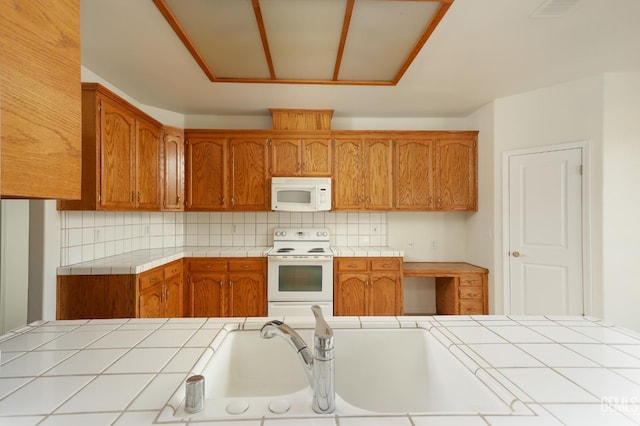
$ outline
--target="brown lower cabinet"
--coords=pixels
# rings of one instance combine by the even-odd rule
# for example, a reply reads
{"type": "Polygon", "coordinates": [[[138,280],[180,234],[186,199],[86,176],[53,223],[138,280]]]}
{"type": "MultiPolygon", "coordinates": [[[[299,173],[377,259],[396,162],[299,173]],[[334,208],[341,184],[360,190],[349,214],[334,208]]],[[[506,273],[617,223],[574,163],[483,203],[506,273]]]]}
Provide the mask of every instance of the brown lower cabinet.
{"type": "Polygon", "coordinates": [[[72,275],[58,276],[57,283],[57,319],[116,318],[165,317],[184,317],[183,298],[183,264],[181,259],[139,274],[107,275],[72,275]]]}
{"type": "Polygon", "coordinates": [[[160,318],[183,317],[183,270],[182,261],[180,260],[138,275],[139,296],[138,299],[138,317],[143,318],[160,318]]]}
{"type": "Polygon", "coordinates": [[[403,315],[402,257],[361,258],[356,257],[334,258],[334,315],[339,316],[403,315]]]}
{"type": "Polygon", "coordinates": [[[190,312],[192,317],[229,317],[266,316],[267,310],[266,283],[266,258],[188,258],[187,263],[187,278],[190,312]]]}

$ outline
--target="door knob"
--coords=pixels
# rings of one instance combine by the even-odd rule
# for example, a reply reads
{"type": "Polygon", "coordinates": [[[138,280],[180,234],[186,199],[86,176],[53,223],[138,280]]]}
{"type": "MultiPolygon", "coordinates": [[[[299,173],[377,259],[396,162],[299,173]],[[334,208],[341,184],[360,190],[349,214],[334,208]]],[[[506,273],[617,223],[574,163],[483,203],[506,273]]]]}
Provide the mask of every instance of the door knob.
{"type": "Polygon", "coordinates": [[[518,257],[522,256],[521,255],[518,251],[514,251],[513,253],[512,251],[512,256],[517,258],[518,257]]]}

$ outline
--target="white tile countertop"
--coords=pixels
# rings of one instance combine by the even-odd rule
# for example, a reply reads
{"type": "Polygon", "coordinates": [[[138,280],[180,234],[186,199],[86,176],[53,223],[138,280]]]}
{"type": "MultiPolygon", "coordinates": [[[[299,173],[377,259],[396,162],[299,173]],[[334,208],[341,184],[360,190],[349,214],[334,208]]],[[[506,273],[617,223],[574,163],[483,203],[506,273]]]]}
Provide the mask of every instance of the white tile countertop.
{"type": "MultiPolygon", "coordinates": [[[[227,247],[184,247],[138,250],[118,255],[70,265],[57,267],[57,275],[101,275],[138,274],[170,262],[187,257],[262,257],[266,256],[271,247],[244,247],[231,246],[227,247]]],[[[404,255],[402,251],[387,247],[332,247],[334,256],[345,257],[361,256],[366,257],[400,257],[404,255]]]]}
{"type": "MultiPolygon", "coordinates": [[[[497,383],[505,390],[499,397],[508,405],[511,414],[463,414],[431,413],[292,416],[273,414],[239,420],[230,415],[224,420],[205,422],[210,425],[271,426],[310,424],[323,426],[386,425],[411,426],[434,425],[632,425],[640,422],[640,335],[592,318],[525,316],[435,316],[431,317],[328,317],[333,328],[422,328],[429,331],[456,361],[485,383],[497,383]]],[[[231,319],[182,318],[178,319],[133,319],[38,322],[0,337],[0,425],[145,425],[149,424],[198,425],[197,416],[190,422],[175,416],[177,403],[184,397],[184,380],[206,364],[230,330],[258,330],[267,318],[231,319]]],[[[311,325],[307,318],[283,318],[294,327],[311,325]]]]}

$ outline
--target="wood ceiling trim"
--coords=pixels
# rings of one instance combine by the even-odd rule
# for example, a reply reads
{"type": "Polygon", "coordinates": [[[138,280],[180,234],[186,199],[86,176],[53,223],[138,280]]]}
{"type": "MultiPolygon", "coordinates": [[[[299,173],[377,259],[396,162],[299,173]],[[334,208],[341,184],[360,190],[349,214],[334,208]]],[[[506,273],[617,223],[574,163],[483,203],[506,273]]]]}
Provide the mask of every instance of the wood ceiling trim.
{"type": "Polygon", "coordinates": [[[252,0],[253,8],[262,43],[265,56],[268,66],[271,79],[275,81],[276,76],[267,36],[261,10],[259,3],[259,0],[252,0]]]}
{"type": "Polygon", "coordinates": [[[438,0],[440,4],[438,11],[434,15],[431,21],[409,55],[392,82],[393,86],[397,84],[409,67],[422,48],[433,32],[444,16],[454,0],[438,0]]]}
{"type": "Polygon", "coordinates": [[[354,6],[356,0],[348,0],[346,8],[345,13],[342,31],[340,42],[335,64],[333,76],[332,80],[337,82],[345,46],[354,6]]]}
{"type": "Polygon", "coordinates": [[[179,22],[164,0],[153,0],[154,3],[171,27],[206,75],[212,82],[218,81],[214,74],[195,46],[194,44],[188,36],[179,22]]]}

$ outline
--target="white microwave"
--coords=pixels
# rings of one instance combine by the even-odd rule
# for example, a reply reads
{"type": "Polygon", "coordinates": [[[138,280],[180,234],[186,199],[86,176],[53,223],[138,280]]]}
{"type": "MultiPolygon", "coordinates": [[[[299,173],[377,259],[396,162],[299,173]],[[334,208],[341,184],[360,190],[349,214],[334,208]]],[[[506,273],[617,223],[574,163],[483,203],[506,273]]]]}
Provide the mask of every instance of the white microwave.
{"type": "Polygon", "coordinates": [[[331,210],[331,178],[291,177],[273,177],[271,181],[271,208],[275,211],[306,212],[327,211],[331,210]]]}

